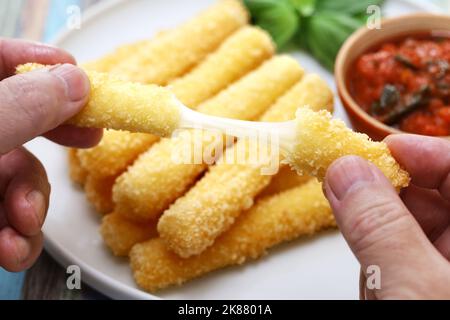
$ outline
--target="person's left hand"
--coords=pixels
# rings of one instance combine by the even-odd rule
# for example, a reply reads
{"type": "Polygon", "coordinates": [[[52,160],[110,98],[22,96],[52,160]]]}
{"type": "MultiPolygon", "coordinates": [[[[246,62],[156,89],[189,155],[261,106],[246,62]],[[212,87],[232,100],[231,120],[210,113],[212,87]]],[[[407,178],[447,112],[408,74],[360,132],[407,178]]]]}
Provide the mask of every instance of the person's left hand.
{"type": "Polygon", "coordinates": [[[63,145],[81,148],[94,146],[100,141],[103,130],[83,129],[61,124],[76,114],[84,106],[89,95],[89,80],[82,70],[74,66],[76,62],[71,55],[59,49],[40,44],[17,40],[0,39],[0,195],[1,199],[0,208],[0,266],[7,270],[16,272],[26,269],[32,265],[41,252],[43,239],[41,230],[47,212],[50,188],[45,171],[41,163],[21,145],[40,135],[63,145]],[[47,70],[36,71],[21,75],[14,75],[16,65],[31,62],[51,65],[62,64],[47,70]]]}

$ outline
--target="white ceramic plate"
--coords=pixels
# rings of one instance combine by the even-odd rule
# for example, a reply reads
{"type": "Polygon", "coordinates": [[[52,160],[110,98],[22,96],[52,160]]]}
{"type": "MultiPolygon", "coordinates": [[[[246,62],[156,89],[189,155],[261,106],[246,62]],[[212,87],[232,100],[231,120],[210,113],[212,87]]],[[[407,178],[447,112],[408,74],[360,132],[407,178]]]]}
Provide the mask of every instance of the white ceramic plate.
{"type": "MultiPolygon", "coordinates": [[[[68,176],[66,153],[62,148],[43,139],[36,139],[27,145],[40,159],[47,170],[52,186],[51,204],[45,228],[45,246],[49,253],[63,265],[77,264],[81,268],[83,281],[108,296],[118,299],[333,299],[356,299],[358,295],[358,284],[359,266],[338,231],[330,231],[311,238],[302,239],[273,248],[269,255],[257,261],[215,272],[178,287],[158,292],[157,296],[140,291],[133,280],[127,260],[113,257],[104,245],[98,231],[100,218],[88,204],[82,191],[71,183],[68,176]]],[[[98,57],[121,44],[135,40],[150,37],[159,30],[172,27],[185,20],[214,1],[210,0],[185,1],[181,0],[129,0],[102,3],[88,13],[83,13],[82,29],[66,31],[54,43],[71,52],[82,62],[98,57]]],[[[390,1],[385,5],[385,15],[390,16],[417,11],[434,11],[434,7],[413,5],[407,1],[390,1]]],[[[301,52],[292,53],[307,71],[319,73],[334,88],[333,77],[309,56],[301,52]]],[[[347,121],[341,105],[337,103],[336,116],[347,121]]]]}

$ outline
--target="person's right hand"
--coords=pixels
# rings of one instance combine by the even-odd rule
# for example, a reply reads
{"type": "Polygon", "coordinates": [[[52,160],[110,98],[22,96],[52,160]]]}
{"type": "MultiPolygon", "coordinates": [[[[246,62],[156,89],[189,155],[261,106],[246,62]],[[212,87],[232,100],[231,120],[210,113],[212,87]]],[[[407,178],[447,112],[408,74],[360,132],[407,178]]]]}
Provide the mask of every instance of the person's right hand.
{"type": "Polygon", "coordinates": [[[379,169],[359,157],[351,156],[338,159],[328,170],[324,187],[326,195],[333,209],[339,227],[361,266],[360,296],[364,299],[450,299],[450,142],[444,139],[412,135],[392,135],[386,141],[394,157],[412,176],[411,186],[401,191],[400,197],[379,169]],[[380,289],[369,290],[366,285],[367,271],[369,266],[379,266],[381,278],[381,285],[380,289]]]}

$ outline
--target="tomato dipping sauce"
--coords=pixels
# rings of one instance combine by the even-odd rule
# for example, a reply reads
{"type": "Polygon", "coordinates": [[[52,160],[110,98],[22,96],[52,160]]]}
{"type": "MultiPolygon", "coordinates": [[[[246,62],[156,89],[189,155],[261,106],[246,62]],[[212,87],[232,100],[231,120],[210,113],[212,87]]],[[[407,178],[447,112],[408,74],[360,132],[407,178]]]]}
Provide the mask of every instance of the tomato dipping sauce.
{"type": "Polygon", "coordinates": [[[435,136],[445,136],[450,135],[450,34],[441,34],[425,33],[400,38],[385,42],[357,58],[349,71],[347,84],[354,101],[359,105],[369,114],[381,122],[407,132],[435,136]]]}

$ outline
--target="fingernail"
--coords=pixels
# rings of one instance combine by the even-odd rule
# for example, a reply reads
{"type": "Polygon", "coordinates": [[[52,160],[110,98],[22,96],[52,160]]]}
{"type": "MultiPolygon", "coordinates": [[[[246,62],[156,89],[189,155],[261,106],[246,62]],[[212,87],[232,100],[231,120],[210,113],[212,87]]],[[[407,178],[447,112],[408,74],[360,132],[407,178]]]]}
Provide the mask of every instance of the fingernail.
{"type": "Polygon", "coordinates": [[[45,199],[42,193],[38,191],[31,191],[31,192],[27,194],[26,198],[30,205],[34,210],[36,218],[39,224],[39,226],[42,226],[44,222],[46,207],[45,199]]]}
{"type": "Polygon", "coordinates": [[[355,184],[361,184],[374,181],[375,176],[370,165],[364,160],[355,156],[347,156],[336,161],[329,167],[327,174],[326,181],[334,195],[338,200],[342,200],[355,184]]]}
{"type": "Polygon", "coordinates": [[[67,64],[62,64],[64,65],[59,65],[52,68],[50,70],[51,73],[59,78],[63,81],[66,88],[67,96],[70,101],[76,102],[82,100],[89,94],[90,84],[88,79],[85,73],[79,68],[73,65],[67,64]]]}

